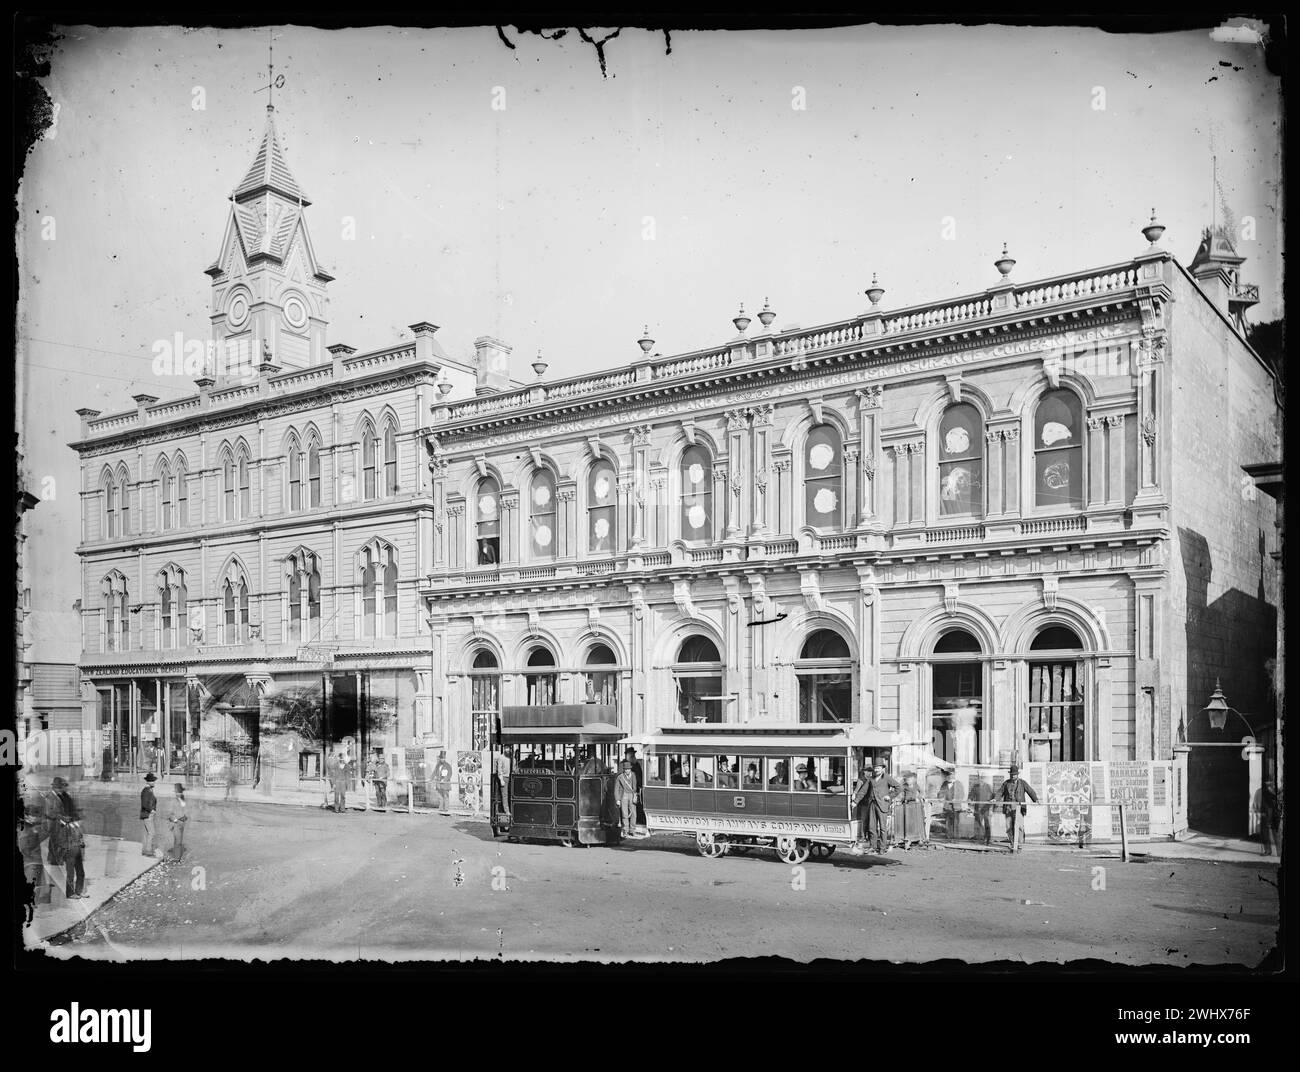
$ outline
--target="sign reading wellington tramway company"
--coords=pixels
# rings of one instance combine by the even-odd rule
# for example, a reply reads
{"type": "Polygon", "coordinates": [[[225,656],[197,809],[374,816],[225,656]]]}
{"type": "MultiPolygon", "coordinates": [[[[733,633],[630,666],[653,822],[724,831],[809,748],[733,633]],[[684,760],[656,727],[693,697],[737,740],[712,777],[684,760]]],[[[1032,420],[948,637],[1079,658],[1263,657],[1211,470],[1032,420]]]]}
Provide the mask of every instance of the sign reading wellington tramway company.
{"type": "Polygon", "coordinates": [[[754,836],[770,836],[791,835],[808,837],[819,836],[846,839],[850,837],[849,823],[842,823],[764,818],[760,819],[737,819],[714,816],[710,817],[647,812],[647,820],[650,827],[712,830],[754,836]]]}

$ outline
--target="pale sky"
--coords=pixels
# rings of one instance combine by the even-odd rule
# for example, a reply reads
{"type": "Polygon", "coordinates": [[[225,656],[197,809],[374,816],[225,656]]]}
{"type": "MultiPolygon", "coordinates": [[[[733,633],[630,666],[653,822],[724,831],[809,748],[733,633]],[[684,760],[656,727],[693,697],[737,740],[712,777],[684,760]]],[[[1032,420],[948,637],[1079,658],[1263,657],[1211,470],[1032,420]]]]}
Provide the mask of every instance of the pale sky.
{"type": "MultiPolygon", "coordinates": [[[[508,30],[511,52],[493,30],[275,30],[276,122],[290,167],[312,203],[306,215],[317,254],[333,274],[329,339],[368,350],[395,343],[415,321],[432,320],[448,353],[467,359],[477,335],[494,334],[514,347],[518,378],[541,348],[553,378],[629,362],[645,324],[664,355],[725,342],[741,301],[752,316],[769,297],[779,326],[817,324],[861,313],[873,271],[879,274],[886,309],[978,292],[998,279],[992,263],[1007,241],[1021,282],[1124,261],[1146,246],[1139,232],[1155,206],[1170,250],[1186,265],[1211,217],[1212,154],[1224,196],[1238,220],[1255,218],[1255,239],[1238,240],[1245,280],[1262,286],[1254,320],[1281,316],[1280,93],[1258,46],[1218,43],[1201,31],[1127,36],[1082,29],[934,27],[675,33],[667,56],[662,34],[627,29],[605,46],[609,78],[576,32],[554,42],[508,30]]],[[[63,616],[80,593],[74,553],[79,529],[76,407],[122,412],[143,389],[167,399],[195,392],[191,381],[155,378],[149,365],[155,339],[208,338],[210,282],[202,272],[218,255],[231,191],[249,166],[265,121],[267,30],[68,29],[45,85],[58,110],[55,131],[30,154],[20,193],[19,418],[32,490],[45,500],[29,517],[36,659],[76,661],[75,621],[63,616]]]]}

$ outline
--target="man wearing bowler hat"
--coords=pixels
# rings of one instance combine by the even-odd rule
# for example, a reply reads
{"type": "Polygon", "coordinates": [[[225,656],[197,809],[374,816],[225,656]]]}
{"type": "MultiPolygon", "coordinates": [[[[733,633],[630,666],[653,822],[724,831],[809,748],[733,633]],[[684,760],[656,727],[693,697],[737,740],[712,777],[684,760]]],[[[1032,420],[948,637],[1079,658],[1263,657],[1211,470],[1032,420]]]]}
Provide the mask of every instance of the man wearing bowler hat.
{"type": "MultiPolygon", "coordinates": [[[[902,788],[901,783],[886,773],[883,759],[877,757],[873,764],[871,775],[861,779],[852,799],[860,822],[861,837],[864,842],[870,843],[875,853],[879,855],[886,851],[885,836],[886,817],[892,805],[892,793],[902,788]]],[[[862,850],[856,844],[852,851],[860,855],[862,850]]]]}
{"type": "Polygon", "coordinates": [[[157,805],[153,784],[157,779],[152,771],[145,775],[146,786],[141,790],[140,801],[140,816],[143,826],[142,854],[151,857],[156,856],[155,845],[155,820],[157,805]]]}
{"type": "Polygon", "coordinates": [[[1024,836],[1024,818],[1027,812],[1026,796],[1035,803],[1038,803],[1036,794],[1026,781],[1019,777],[1019,765],[1014,760],[1009,767],[1009,777],[1000,787],[996,799],[1004,801],[1004,812],[1007,816],[1008,838],[1011,854],[1022,852],[1024,836]]]}

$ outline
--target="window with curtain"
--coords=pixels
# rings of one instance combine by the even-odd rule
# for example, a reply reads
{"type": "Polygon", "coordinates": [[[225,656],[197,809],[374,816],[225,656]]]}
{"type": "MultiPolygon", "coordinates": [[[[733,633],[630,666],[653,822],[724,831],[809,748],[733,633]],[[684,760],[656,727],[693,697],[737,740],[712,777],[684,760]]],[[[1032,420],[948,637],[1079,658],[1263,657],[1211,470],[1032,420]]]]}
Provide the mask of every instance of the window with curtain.
{"type": "Polygon", "coordinates": [[[247,455],[241,452],[238,462],[239,502],[239,518],[247,518],[251,516],[250,479],[249,474],[249,461],[247,455]]]}
{"type": "Polygon", "coordinates": [[[118,534],[117,495],[116,485],[110,476],[105,482],[103,486],[104,516],[104,523],[103,530],[107,538],[115,538],[118,534]]]}
{"type": "Polygon", "coordinates": [[[615,551],[617,501],[614,469],[610,462],[602,460],[594,464],[589,471],[587,489],[588,539],[588,552],[595,554],[609,554],[615,551]]]}
{"type": "Polygon", "coordinates": [[[530,539],[532,556],[536,558],[554,557],[556,553],[556,507],[555,480],[548,469],[539,469],[534,474],[530,483],[529,504],[530,539]]]}
{"type": "Polygon", "coordinates": [[[1072,391],[1061,389],[1044,394],[1036,407],[1033,421],[1034,485],[1034,502],[1037,507],[1065,506],[1083,509],[1083,422],[1081,401],[1072,391]]]}
{"type": "Polygon", "coordinates": [[[805,522],[815,528],[842,528],[844,518],[843,493],[842,443],[839,433],[832,425],[821,424],[813,427],[809,432],[805,446],[805,522]]]}
{"type": "Polygon", "coordinates": [[[711,540],[713,535],[713,464],[709,451],[700,444],[687,448],[683,453],[679,468],[680,482],[680,516],[681,538],[685,540],[711,540]]]}
{"type": "Polygon", "coordinates": [[[983,514],[984,434],[979,412],[973,405],[962,403],[947,407],[940,420],[938,442],[938,457],[939,503],[941,516],[983,514]]]}
{"type": "Polygon", "coordinates": [[[500,560],[500,540],[501,534],[499,486],[493,477],[485,477],[480,480],[477,487],[474,506],[475,520],[476,561],[478,565],[497,565],[500,560]]]}
{"type": "Polygon", "coordinates": [[[176,468],[176,526],[185,526],[189,524],[188,500],[188,479],[187,468],[183,460],[178,456],[176,468]]]}
{"type": "Polygon", "coordinates": [[[236,497],[235,470],[233,457],[227,454],[223,461],[222,467],[223,507],[223,520],[229,521],[235,519],[236,497]]]}
{"type": "Polygon", "coordinates": [[[587,703],[617,706],[618,687],[618,673],[611,668],[616,664],[615,654],[607,644],[594,644],[588,652],[585,661],[586,669],[583,674],[583,701],[587,703]]]}
{"type": "Polygon", "coordinates": [[[118,497],[121,523],[120,532],[122,536],[130,535],[132,531],[130,516],[130,503],[128,475],[124,472],[119,475],[118,497]]]}

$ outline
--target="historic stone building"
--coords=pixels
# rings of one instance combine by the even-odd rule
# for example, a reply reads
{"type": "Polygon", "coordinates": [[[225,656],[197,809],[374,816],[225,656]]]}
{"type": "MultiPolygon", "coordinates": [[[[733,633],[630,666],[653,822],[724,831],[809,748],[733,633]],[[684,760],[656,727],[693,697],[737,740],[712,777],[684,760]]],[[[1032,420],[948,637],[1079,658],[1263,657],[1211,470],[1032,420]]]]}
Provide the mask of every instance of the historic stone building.
{"type": "MultiPolygon", "coordinates": [[[[889,312],[874,281],[865,313],[813,329],[775,332],[766,304],[756,325],[742,312],[727,343],[664,358],[647,336],[624,368],[433,407],[433,567],[422,590],[431,612],[435,733],[456,749],[482,749],[502,705],[607,701],[633,734],[680,720],[765,721],[856,720],[898,733],[973,773],[1018,757],[1043,777],[1080,762],[1071,778],[1094,777],[1100,801],[1133,775],[1163,817],[1151,830],[1186,826],[1185,746],[1219,676],[1241,707],[1269,717],[1266,664],[1276,627],[1270,508],[1248,494],[1242,465],[1277,455],[1272,373],[1245,341],[1243,311],[1258,298],[1235,277],[1240,261],[1224,236],[1207,237],[1188,271],[1165,251],[1153,220],[1146,250],[1118,264],[1018,285],[1004,250],[995,286],[972,295],[889,312]],[[1087,764],[1147,763],[1104,778],[1087,764]]],[[[1220,751],[1200,789],[1214,795],[1231,781],[1230,810],[1244,819],[1248,777],[1258,781],[1258,750],[1225,775],[1220,751]]]]}
{"type": "MultiPolygon", "coordinates": [[[[158,761],[145,753],[156,740],[166,770],[219,781],[229,776],[270,790],[315,781],[329,745],[347,740],[358,750],[419,739],[429,728],[430,666],[420,580],[432,567],[432,505],[422,432],[433,402],[473,391],[475,372],[445,355],[429,322],[411,325],[412,340],[365,353],[338,341],[326,347],[328,272],[317,262],[303,211],[309,203],[286,164],[269,108],[265,132],[246,176],[234,191],[219,258],[211,267],[213,348],[183,339],[160,341],[155,372],[195,377],[198,394],[165,403],[137,394],[133,410],[106,415],[82,408],[82,471],[82,672],[96,748],[85,762],[108,775],[158,761]]],[[[482,340],[483,352],[505,353],[494,340],[482,340]]]]}
{"type": "Polygon", "coordinates": [[[1244,310],[1256,300],[1227,236],[1207,235],[1188,269],[1166,252],[1153,221],[1141,252],[1116,264],[1021,284],[1004,250],[993,286],[974,294],[891,311],[874,280],[865,312],[818,328],[775,330],[773,310],[737,316],[727,342],[665,358],[646,333],[626,364],[592,375],[517,383],[506,344],[482,337],[473,367],[447,358],[428,323],[412,324],[414,340],[364,353],[328,340],[327,283],[307,233],[304,195],[286,165],[270,115],[250,171],[234,191],[224,242],[210,274],[217,378],[181,339],[169,355],[180,374],[197,374],[198,394],[164,404],[143,393],[126,413],[81,411],[83,672],[106,770],[140,767],[146,742],[160,740],[171,771],[253,780],[270,789],[313,782],[332,743],[392,751],[412,769],[444,748],[474,770],[502,706],[605,702],[631,734],[683,719],[736,722],[861,721],[899,732],[917,764],[933,751],[977,778],[1018,756],[1050,790],[1058,776],[1102,799],[1137,785],[1151,805],[1153,833],[1238,804],[1259,778],[1259,750],[1209,752],[1189,788],[1187,748],[1213,742],[1202,713],[1217,679],[1260,736],[1273,717],[1265,664],[1277,647],[1272,511],[1241,468],[1277,458],[1279,423],[1272,370],[1245,341],[1244,310]]]}

